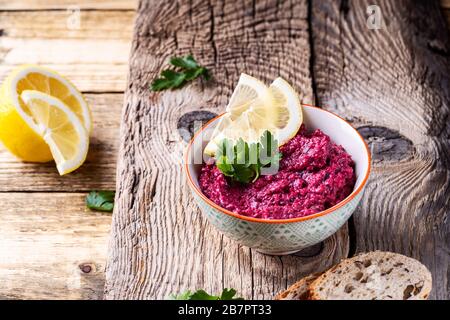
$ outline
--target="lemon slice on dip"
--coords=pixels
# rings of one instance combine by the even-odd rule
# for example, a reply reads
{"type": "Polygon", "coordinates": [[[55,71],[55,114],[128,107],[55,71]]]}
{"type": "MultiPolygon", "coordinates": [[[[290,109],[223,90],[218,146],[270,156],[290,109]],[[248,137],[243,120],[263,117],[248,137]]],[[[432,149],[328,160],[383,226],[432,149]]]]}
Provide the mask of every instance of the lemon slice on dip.
{"type": "Polygon", "coordinates": [[[275,132],[276,137],[280,146],[287,142],[295,136],[300,128],[303,121],[303,117],[301,105],[297,92],[293,89],[289,83],[280,77],[279,77],[273,81],[269,88],[272,94],[274,101],[274,108],[276,109],[275,132]]]}
{"type": "Polygon", "coordinates": [[[272,97],[267,87],[264,83],[257,79],[248,75],[243,73],[240,77],[237,86],[233,92],[229,102],[226,108],[226,112],[232,116],[232,119],[235,119],[244,112],[247,112],[252,109],[256,106],[260,106],[262,102],[270,104],[272,97]]]}
{"type": "Polygon", "coordinates": [[[230,102],[226,109],[226,113],[222,118],[212,134],[212,138],[203,151],[212,157],[215,153],[221,140],[225,138],[236,140],[240,138],[248,142],[257,142],[265,130],[271,131],[275,136],[280,146],[290,140],[298,131],[302,123],[302,115],[300,102],[297,94],[293,88],[282,78],[278,78],[268,87],[260,81],[247,75],[242,74],[237,86],[231,97],[230,102]]]}
{"type": "Polygon", "coordinates": [[[33,90],[26,90],[21,93],[21,98],[27,106],[29,117],[24,118],[24,121],[38,133],[48,145],[57,166],[58,172],[63,175],[73,171],[82,165],[86,158],[89,145],[89,139],[88,134],[83,124],[77,115],[66,105],[62,101],[47,94],[33,90]]]}
{"type": "Polygon", "coordinates": [[[32,115],[28,107],[21,97],[21,93],[25,90],[34,90],[42,92],[52,96],[63,102],[79,119],[88,133],[91,131],[92,125],[91,114],[88,106],[81,94],[70,82],[55,72],[48,69],[32,65],[26,65],[18,68],[11,73],[5,80],[0,90],[0,139],[7,148],[15,155],[19,158],[25,161],[36,162],[44,162],[51,161],[53,158],[49,147],[43,139],[37,132],[32,124],[32,115]]]}
{"type": "MultiPolygon", "coordinates": [[[[264,108],[263,103],[272,104],[272,96],[266,85],[262,81],[243,73],[240,77],[237,85],[232,94],[225,113],[218,124],[215,128],[210,141],[205,148],[204,152],[209,155],[214,155],[218,144],[222,139],[226,138],[235,140],[241,137],[247,141],[252,141],[257,139],[256,134],[251,128],[248,116],[256,108],[256,116],[264,108]]],[[[259,121],[261,124],[263,121],[259,121]]]]}

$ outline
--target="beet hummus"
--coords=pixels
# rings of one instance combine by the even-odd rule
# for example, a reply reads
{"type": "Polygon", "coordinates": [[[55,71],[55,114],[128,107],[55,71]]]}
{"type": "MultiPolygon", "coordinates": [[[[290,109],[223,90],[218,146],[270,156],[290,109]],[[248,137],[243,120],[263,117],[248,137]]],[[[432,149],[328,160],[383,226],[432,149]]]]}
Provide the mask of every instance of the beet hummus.
{"type": "Polygon", "coordinates": [[[246,185],[230,181],[221,173],[213,163],[203,165],[199,180],[201,190],[207,197],[220,206],[233,212],[246,216],[265,219],[286,219],[307,216],[327,209],[335,205],[347,197],[352,191],[356,180],[354,170],[354,163],[350,155],[340,146],[331,141],[329,136],[318,129],[311,133],[307,132],[303,124],[297,135],[279,149],[282,154],[278,174],[262,176],[254,182],[246,185]]]}

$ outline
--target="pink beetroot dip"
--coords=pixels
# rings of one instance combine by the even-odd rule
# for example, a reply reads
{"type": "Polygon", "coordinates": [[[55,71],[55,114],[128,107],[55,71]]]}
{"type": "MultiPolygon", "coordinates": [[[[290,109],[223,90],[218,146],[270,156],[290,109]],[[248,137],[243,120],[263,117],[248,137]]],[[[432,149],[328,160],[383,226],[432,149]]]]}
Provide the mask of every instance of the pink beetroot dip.
{"type": "Polygon", "coordinates": [[[318,129],[308,134],[303,124],[297,135],[284,145],[280,147],[280,152],[283,154],[278,174],[262,176],[253,183],[246,185],[230,181],[220,172],[214,164],[204,164],[202,168],[199,181],[201,190],[207,197],[220,206],[231,211],[246,216],[265,219],[286,219],[307,216],[327,209],[335,205],[344,199],[352,192],[355,182],[354,163],[349,154],[340,146],[331,141],[329,136],[318,129]]]}

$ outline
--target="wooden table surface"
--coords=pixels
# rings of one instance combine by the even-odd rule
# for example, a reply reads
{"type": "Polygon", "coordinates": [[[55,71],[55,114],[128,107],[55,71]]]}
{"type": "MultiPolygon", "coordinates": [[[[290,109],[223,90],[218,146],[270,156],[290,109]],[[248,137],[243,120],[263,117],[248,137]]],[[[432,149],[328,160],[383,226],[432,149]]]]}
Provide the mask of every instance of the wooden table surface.
{"type": "Polygon", "coordinates": [[[108,238],[111,222],[111,214],[93,212],[85,209],[84,201],[87,191],[95,189],[115,190],[115,177],[120,118],[126,81],[136,2],[132,0],[117,1],[23,0],[14,1],[0,0],[0,79],[2,80],[13,67],[25,63],[36,63],[51,67],[71,79],[84,94],[92,108],[94,121],[90,150],[86,163],[74,173],[60,178],[53,164],[29,164],[18,161],[4,149],[0,150],[0,298],[19,298],[100,299],[103,295],[105,264],[108,238]],[[70,19],[73,15],[74,4],[81,8],[80,29],[73,29],[70,19]]]}
{"type": "MultiPolygon", "coordinates": [[[[64,177],[59,177],[53,164],[39,165],[22,163],[7,153],[4,149],[0,149],[0,281],[0,299],[30,299],[49,298],[72,299],[98,299],[103,297],[107,245],[111,224],[111,214],[95,213],[85,209],[84,198],[87,192],[94,189],[115,189],[116,163],[119,139],[119,127],[128,67],[128,61],[134,24],[136,0],[100,1],[52,1],[0,0],[0,81],[15,66],[24,63],[35,63],[48,66],[62,73],[72,80],[85,95],[93,110],[94,124],[90,152],[84,166],[74,173],[64,177]],[[80,28],[67,27],[73,14],[72,10],[81,9],[80,28]]],[[[301,253],[302,262],[313,268],[318,260],[309,258],[319,251],[327,262],[334,261],[342,255],[335,248],[348,235],[347,230],[342,230],[323,245],[314,247],[301,253]]],[[[253,280],[255,287],[280,287],[288,284],[270,283],[277,275],[269,279],[255,275],[253,280]]],[[[282,269],[279,282],[296,277],[295,270],[282,269]]],[[[255,259],[256,263],[292,263],[285,259],[267,258],[271,261],[255,259]]],[[[244,254],[237,268],[247,268],[252,255],[244,254]]],[[[442,7],[450,24],[450,0],[442,0],[442,7]]],[[[252,297],[265,297],[267,293],[252,290],[252,297]]],[[[221,280],[231,283],[230,274],[221,280]]],[[[438,296],[445,297],[444,287],[438,296]]],[[[110,286],[109,295],[113,297],[114,293],[110,286]]],[[[229,245],[228,241],[221,241],[222,245],[229,245]]],[[[342,247],[342,252],[353,248],[342,247]]],[[[205,279],[216,276],[205,274],[205,279]]],[[[231,257],[222,255],[222,261],[231,257]]]]}

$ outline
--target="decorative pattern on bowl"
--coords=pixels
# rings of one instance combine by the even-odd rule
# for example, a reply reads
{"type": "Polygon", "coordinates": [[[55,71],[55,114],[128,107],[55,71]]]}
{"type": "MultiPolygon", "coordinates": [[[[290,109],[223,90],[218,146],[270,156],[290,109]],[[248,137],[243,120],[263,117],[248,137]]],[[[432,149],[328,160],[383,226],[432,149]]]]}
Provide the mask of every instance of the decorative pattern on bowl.
{"type": "Polygon", "coordinates": [[[283,255],[293,253],[318,243],[324,240],[336,232],[349,218],[356,208],[362,196],[363,192],[360,193],[344,206],[326,215],[313,219],[291,223],[276,223],[272,224],[248,221],[224,214],[207,203],[194,192],[192,193],[202,212],[211,224],[228,237],[245,246],[253,248],[262,253],[274,255],[283,255]]]}

